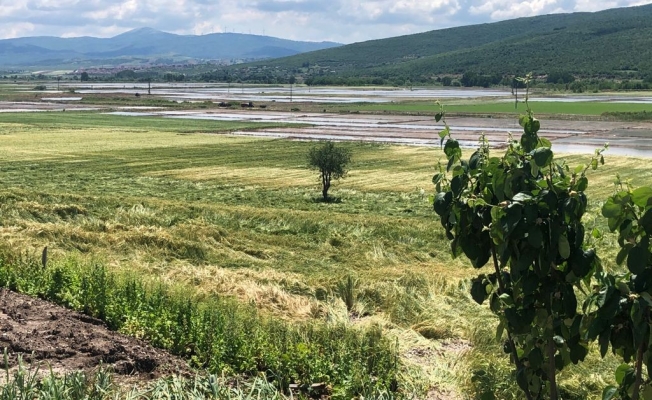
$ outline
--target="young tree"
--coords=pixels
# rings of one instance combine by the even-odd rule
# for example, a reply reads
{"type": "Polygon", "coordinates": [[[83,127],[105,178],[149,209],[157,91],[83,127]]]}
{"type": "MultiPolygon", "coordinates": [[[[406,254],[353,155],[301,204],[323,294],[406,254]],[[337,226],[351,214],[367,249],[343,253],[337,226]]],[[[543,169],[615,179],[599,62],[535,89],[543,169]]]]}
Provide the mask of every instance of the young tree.
{"type": "Polygon", "coordinates": [[[331,185],[333,179],[338,180],[345,177],[347,173],[347,167],[351,160],[351,155],[349,150],[334,143],[329,140],[321,145],[315,146],[311,148],[308,154],[308,164],[310,168],[319,170],[320,176],[319,176],[322,186],[322,195],[324,200],[328,200],[328,191],[331,185]]]}
{"type": "MultiPolygon", "coordinates": [[[[505,351],[511,355],[517,385],[523,390],[522,398],[559,400],[561,396],[557,383],[557,373],[567,366],[584,360],[590,349],[585,330],[587,315],[578,309],[578,304],[592,288],[592,278],[601,268],[595,249],[588,248],[583,217],[589,204],[585,192],[589,184],[587,173],[605,162],[602,153],[606,148],[596,151],[590,162],[572,168],[563,160],[555,159],[550,141],[537,135],[541,125],[528,106],[528,83],[532,80],[529,75],[520,81],[526,84],[525,104],[528,111],[518,119],[524,133],[519,140],[511,138],[503,156],[492,155],[486,137],[481,137],[479,149],[467,160],[462,159],[460,143],[452,138],[448,124],[440,134],[444,152],[449,162],[433,178],[437,193],[432,199],[434,208],[451,244],[451,252],[454,257],[465,255],[478,270],[487,265],[494,267],[471,281],[471,296],[479,305],[486,302],[499,319],[496,337],[503,340],[505,351]]],[[[601,320],[594,330],[599,334],[604,327],[601,320]]],[[[435,119],[445,121],[443,108],[435,119]]],[[[486,392],[481,398],[495,398],[492,392],[486,392]]],[[[616,325],[607,320],[606,326],[616,325]]]]}

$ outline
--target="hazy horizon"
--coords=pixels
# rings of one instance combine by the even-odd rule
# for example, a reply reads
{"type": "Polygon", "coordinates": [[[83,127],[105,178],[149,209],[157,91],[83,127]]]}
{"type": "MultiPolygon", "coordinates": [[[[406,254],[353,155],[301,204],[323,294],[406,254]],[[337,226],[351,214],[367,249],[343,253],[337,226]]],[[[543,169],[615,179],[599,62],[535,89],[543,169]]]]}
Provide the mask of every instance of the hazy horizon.
{"type": "Polygon", "coordinates": [[[35,36],[77,37],[81,36],[112,37],[130,30],[145,27],[178,34],[238,33],[262,35],[302,41],[329,41],[347,43],[397,36],[451,27],[494,22],[513,18],[565,12],[598,11],[611,8],[650,4],[652,0],[534,0],[526,1],[504,0],[437,0],[433,1],[413,0],[331,0],[244,0],[240,2],[196,0],[17,0],[0,8],[0,39],[35,36]]]}

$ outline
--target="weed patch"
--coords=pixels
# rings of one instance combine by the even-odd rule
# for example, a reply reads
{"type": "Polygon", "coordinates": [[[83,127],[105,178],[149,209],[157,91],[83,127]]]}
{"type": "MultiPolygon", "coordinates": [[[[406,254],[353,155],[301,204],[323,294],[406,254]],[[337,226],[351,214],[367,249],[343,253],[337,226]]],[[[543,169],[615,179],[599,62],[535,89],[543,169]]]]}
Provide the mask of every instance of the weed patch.
{"type": "Polygon", "coordinates": [[[0,285],[54,302],[104,320],[110,328],[144,339],[157,346],[189,359],[195,367],[219,374],[256,376],[261,373],[278,388],[287,392],[292,384],[307,388],[316,383],[324,383],[331,385],[335,399],[384,392],[398,391],[398,363],[396,351],[392,342],[383,336],[379,328],[358,330],[341,325],[329,325],[313,322],[293,325],[261,314],[253,307],[228,298],[198,298],[187,288],[175,289],[160,283],[146,281],[131,275],[118,275],[109,271],[102,264],[80,265],[74,262],[53,263],[51,267],[43,268],[35,261],[27,262],[5,255],[0,263],[0,285]]]}

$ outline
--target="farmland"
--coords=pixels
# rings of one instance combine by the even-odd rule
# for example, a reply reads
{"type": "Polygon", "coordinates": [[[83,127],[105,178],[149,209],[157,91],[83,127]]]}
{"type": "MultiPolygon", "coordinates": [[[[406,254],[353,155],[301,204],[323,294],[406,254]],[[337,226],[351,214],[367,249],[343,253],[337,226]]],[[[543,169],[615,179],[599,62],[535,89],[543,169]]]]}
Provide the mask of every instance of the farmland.
{"type": "MultiPolygon", "coordinates": [[[[468,278],[476,272],[461,259],[450,260],[447,240],[428,203],[433,172],[443,153],[436,148],[347,143],[355,158],[348,178],[333,187],[334,203],[321,203],[315,173],[304,168],[310,143],[227,135],[233,130],[255,128],[255,123],[173,120],[150,117],[127,117],[89,113],[55,113],[21,114],[0,114],[3,136],[0,169],[4,268],[0,274],[17,289],[47,297],[73,308],[82,306],[74,286],[102,271],[116,282],[107,302],[120,301],[119,288],[136,278],[146,292],[162,285],[170,292],[170,310],[175,310],[174,299],[190,298],[215,310],[235,309],[234,335],[257,325],[255,346],[275,354],[280,345],[266,336],[272,331],[308,330],[315,332],[308,341],[311,350],[322,348],[327,332],[342,329],[352,338],[335,352],[358,357],[352,348],[358,336],[379,328],[390,342],[378,344],[390,358],[395,351],[399,364],[396,376],[399,393],[419,398],[444,395],[455,398],[491,390],[500,398],[518,398],[517,388],[510,384],[508,362],[495,338],[495,322],[488,309],[473,302],[468,293],[468,278]],[[35,259],[46,244],[50,252],[50,266],[41,274],[28,273],[16,260],[35,259]],[[69,277],[65,296],[52,291],[52,268],[69,277]],[[249,320],[247,307],[254,307],[258,319],[249,320]]],[[[642,159],[607,157],[607,165],[592,175],[589,193],[591,213],[586,226],[606,229],[605,223],[598,215],[599,201],[611,193],[613,177],[618,173],[639,186],[650,181],[652,172],[642,159]]],[[[604,385],[611,381],[616,359],[600,360],[595,348],[584,365],[563,371],[560,381],[565,398],[598,398],[604,385]]],[[[104,313],[115,329],[146,339],[183,356],[186,350],[173,348],[176,339],[142,328],[163,322],[136,309],[125,309],[131,323],[125,324],[120,315],[104,313]]],[[[217,367],[194,362],[208,372],[253,373],[236,358],[222,357],[217,367]]],[[[346,383],[330,371],[338,395],[359,394],[366,381],[346,383]]],[[[606,266],[613,269],[615,239],[607,235],[597,243],[606,266]]],[[[295,367],[281,363],[286,379],[266,377],[279,385],[291,378],[295,367]]],[[[390,381],[394,373],[379,361],[378,373],[390,381]]],[[[333,363],[317,353],[308,357],[314,365],[333,363]]],[[[571,166],[587,161],[584,156],[565,156],[571,166]]]]}
{"type": "MultiPolygon", "coordinates": [[[[571,102],[559,101],[531,101],[529,105],[540,114],[564,114],[598,116],[607,112],[643,112],[652,113],[652,104],[623,103],[590,101],[575,101],[571,102]]],[[[496,102],[488,101],[456,102],[447,103],[446,109],[452,113],[508,114],[516,114],[524,112],[526,106],[520,102],[516,107],[514,101],[502,101],[496,102]]],[[[437,110],[432,103],[422,102],[404,102],[393,104],[363,104],[341,107],[354,111],[367,111],[413,113],[433,113],[437,110]]]]}
{"type": "Polygon", "coordinates": [[[442,6],[412,2],[319,7],[304,1],[248,2],[221,7],[205,2],[169,8],[135,2],[108,12],[95,3],[74,11],[69,4],[7,8],[0,46],[0,399],[288,400],[652,400],[652,94],[652,4],[591,12],[543,3],[529,17],[456,27],[467,16],[482,22],[508,17],[508,4],[442,6]],[[118,34],[122,28],[145,21],[155,25],[118,34]],[[296,40],[266,37],[265,29],[286,34],[296,40]],[[432,24],[448,28],[416,34],[432,24]],[[403,36],[367,40],[380,33],[403,36]]]}

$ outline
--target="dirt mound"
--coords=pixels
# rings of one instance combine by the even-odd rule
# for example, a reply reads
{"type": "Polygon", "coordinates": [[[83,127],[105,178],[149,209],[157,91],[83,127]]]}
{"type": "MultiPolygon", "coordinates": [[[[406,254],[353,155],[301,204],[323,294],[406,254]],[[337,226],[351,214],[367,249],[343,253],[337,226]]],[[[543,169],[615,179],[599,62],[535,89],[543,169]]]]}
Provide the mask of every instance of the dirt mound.
{"type": "MultiPolygon", "coordinates": [[[[51,303],[4,289],[0,289],[0,350],[7,348],[10,369],[16,368],[19,354],[27,364],[40,363],[42,371],[49,371],[50,367],[55,373],[64,373],[81,370],[90,371],[101,365],[112,368],[116,375],[116,380],[149,380],[176,374],[189,376],[192,372],[183,360],[173,356],[162,350],[153,348],[142,341],[108,330],[102,321],[55,305],[51,303]]],[[[4,362],[0,360],[0,368],[4,368],[4,362]]]]}

